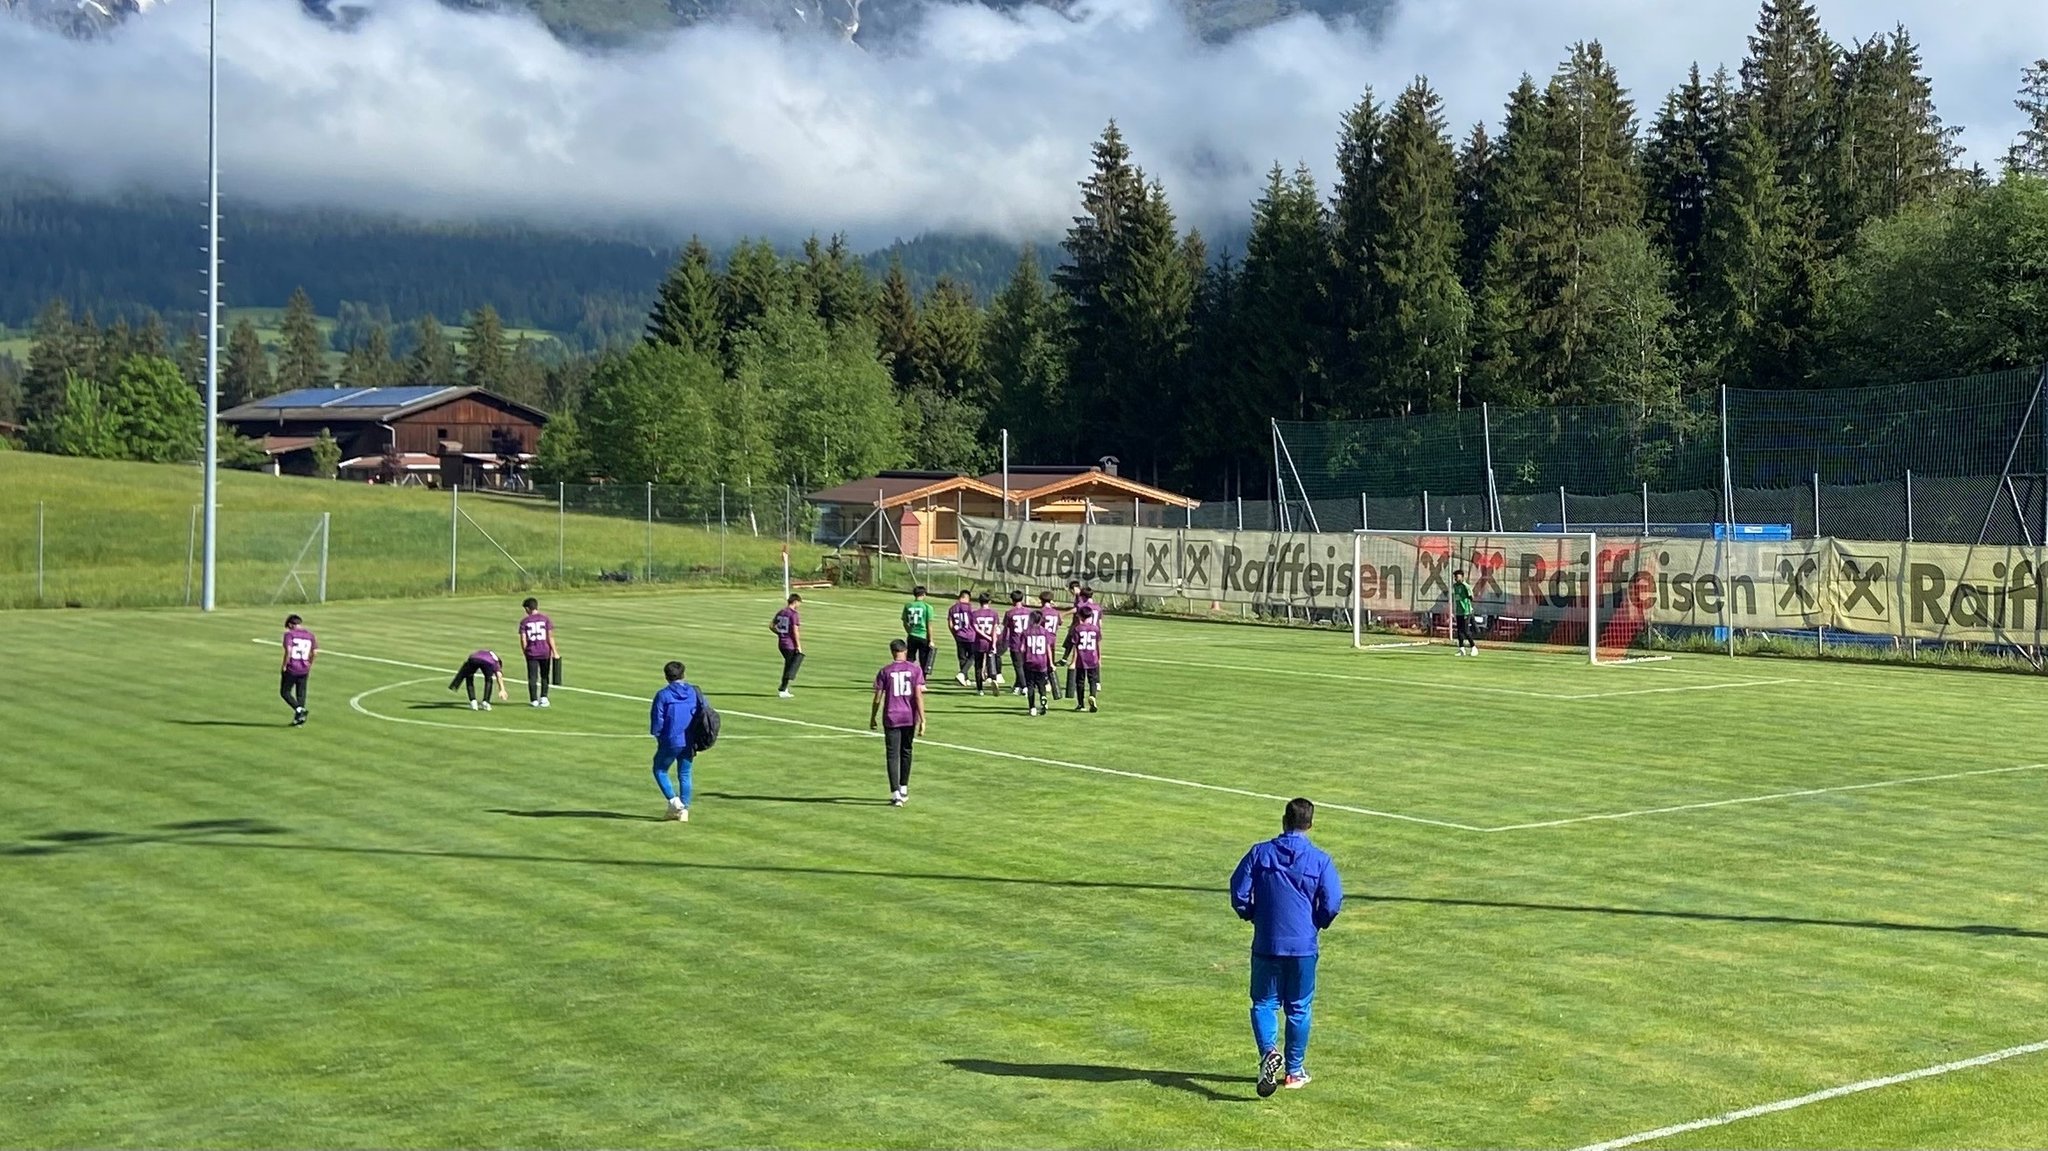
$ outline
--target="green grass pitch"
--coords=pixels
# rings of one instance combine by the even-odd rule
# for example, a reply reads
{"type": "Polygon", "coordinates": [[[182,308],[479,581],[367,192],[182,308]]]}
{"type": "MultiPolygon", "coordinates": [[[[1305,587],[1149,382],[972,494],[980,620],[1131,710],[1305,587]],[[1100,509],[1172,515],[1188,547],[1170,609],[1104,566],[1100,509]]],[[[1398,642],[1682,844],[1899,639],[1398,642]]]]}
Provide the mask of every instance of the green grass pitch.
{"type": "MultiPolygon", "coordinates": [[[[1438,650],[1356,654],[1336,635],[1110,617],[1102,714],[1027,718],[1016,698],[977,699],[941,682],[907,808],[885,807],[880,745],[865,734],[869,681],[895,631],[896,597],[820,591],[805,614],[810,657],[793,701],[776,700],[770,592],[549,595],[571,684],[551,710],[466,711],[444,687],[449,668],[480,645],[509,651],[517,598],[335,604],[303,611],[324,645],[304,730],[274,697],[279,610],[7,613],[0,632],[0,1146],[1579,1146],[2048,1039],[2048,711],[2039,683],[2021,677],[1699,656],[1619,668],[1505,650],[1468,662],[1438,650]],[[1256,1101],[1245,1008],[1247,930],[1227,910],[1228,870],[1296,793],[1323,804],[1315,835],[1341,865],[1351,900],[1326,939],[1308,1089],[1256,1101]],[[692,823],[658,823],[643,703],[674,656],[726,714],[725,740],[700,758],[692,823]]],[[[2024,1147],[2048,1144],[2048,1052],[1856,1094],[1641,1145],[1653,1147],[2024,1147]]]]}

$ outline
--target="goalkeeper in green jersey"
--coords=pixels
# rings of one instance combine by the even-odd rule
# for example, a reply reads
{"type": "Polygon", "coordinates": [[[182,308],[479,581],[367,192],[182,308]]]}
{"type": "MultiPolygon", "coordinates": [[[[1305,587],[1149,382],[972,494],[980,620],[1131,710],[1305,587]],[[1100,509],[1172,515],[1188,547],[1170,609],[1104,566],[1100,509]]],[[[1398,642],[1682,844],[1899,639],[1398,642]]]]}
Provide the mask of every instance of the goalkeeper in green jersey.
{"type": "Polygon", "coordinates": [[[933,651],[930,639],[930,631],[933,615],[931,606],[925,600],[927,589],[920,584],[912,590],[912,601],[905,605],[902,614],[902,624],[905,632],[907,649],[905,660],[917,665],[926,676],[930,675],[933,662],[933,651]]]}
{"type": "Polygon", "coordinates": [[[1478,652],[1474,622],[1474,602],[1472,589],[1466,580],[1466,573],[1462,570],[1454,571],[1451,598],[1456,654],[1462,656],[1476,656],[1478,652]]]}

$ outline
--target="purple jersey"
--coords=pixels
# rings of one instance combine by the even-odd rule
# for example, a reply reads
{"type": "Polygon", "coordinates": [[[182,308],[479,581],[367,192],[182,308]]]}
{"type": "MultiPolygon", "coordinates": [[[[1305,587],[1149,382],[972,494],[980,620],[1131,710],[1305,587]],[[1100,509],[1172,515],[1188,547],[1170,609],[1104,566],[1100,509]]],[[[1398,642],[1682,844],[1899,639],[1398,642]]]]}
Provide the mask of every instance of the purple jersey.
{"type": "Polygon", "coordinates": [[[949,627],[956,640],[963,642],[971,642],[974,638],[973,606],[967,603],[955,603],[949,611],[947,618],[949,627]]]}
{"type": "Polygon", "coordinates": [[[285,631],[281,642],[284,652],[284,669],[289,675],[300,676],[308,674],[317,653],[317,642],[312,632],[302,627],[296,627],[285,631]]]}
{"type": "Polygon", "coordinates": [[[502,660],[491,650],[480,650],[475,652],[469,657],[470,661],[480,665],[493,675],[502,674],[502,660]]]}
{"type": "Polygon", "coordinates": [[[1001,630],[1001,622],[998,614],[992,607],[976,607],[971,614],[974,646],[977,651],[988,652],[995,650],[997,639],[1001,630]]]}
{"type": "Polygon", "coordinates": [[[1075,653],[1075,663],[1078,668],[1093,669],[1100,667],[1100,625],[1091,617],[1076,620],[1070,631],[1069,643],[1075,653]]]}
{"type": "Polygon", "coordinates": [[[1043,604],[1038,611],[1039,618],[1043,621],[1043,626],[1057,638],[1061,622],[1061,612],[1056,606],[1048,602],[1043,604]]]}
{"type": "Polygon", "coordinates": [[[519,626],[519,636],[523,652],[528,658],[539,659],[550,658],[553,654],[553,623],[547,615],[534,611],[521,619],[519,626]]]}
{"type": "Polygon", "coordinates": [[[906,661],[895,661],[882,668],[875,678],[875,689],[882,694],[884,701],[882,720],[884,726],[892,728],[913,728],[917,723],[916,691],[925,685],[924,673],[918,664],[906,661]]]}
{"type": "Polygon", "coordinates": [[[1025,636],[1032,626],[1033,610],[1020,604],[1009,609],[1003,617],[1008,649],[1014,653],[1022,650],[1025,636]]]}
{"type": "Polygon", "coordinates": [[[1034,627],[1022,635],[1022,657],[1024,665],[1029,671],[1047,671],[1052,667],[1054,641],[1051,635],[1042,628],[1034,627]]]}
{"type": "Polygon", "coordinates": [[[776,636],[779,649],[785,652],[797,651],[797,640],[800,617],[798,611],[793,607],[785,607],[776,613],[771,626],[776,636]]]}

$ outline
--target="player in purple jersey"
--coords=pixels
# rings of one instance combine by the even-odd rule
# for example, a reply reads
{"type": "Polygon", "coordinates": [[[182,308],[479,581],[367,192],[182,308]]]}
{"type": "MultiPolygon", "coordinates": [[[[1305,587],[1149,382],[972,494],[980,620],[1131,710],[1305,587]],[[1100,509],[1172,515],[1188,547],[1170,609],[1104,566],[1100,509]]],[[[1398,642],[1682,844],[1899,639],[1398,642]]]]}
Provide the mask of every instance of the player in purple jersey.
{"type": "Polygon", "coordinates": [[[503,679],[501,659],[494,651],[480,649],[469,656],[449,684],[449,690],[453,691],[459,686],[465,689],[472,710],[491,711],[490,698],[494,685],[500,702],[508,701],[509,694],[503,679]],[[484,685],[483,697],[479,699],[475,686],[475,678],[480,673],[483,677],[484,685]]]}
{"type": "MultiPolygon", "coordinates": [[[[1077,607],[1084,604],[1089,610],[1089,615],[1099,630],[1106,614],[1101,603],[1097,601],[1093,588],[1084,584],[1079,590],[1077,607]]],[[[1098,697],[1101,691],[1099,668],[1093,681],[1092,694],[1098,697]]]]}
{"type": "Polygon", "coordinates": [[[956,652],[958,659],[958,673],[955,681],[962,686],[967,686],[971,669],[975,667],[975,634],[973,618],[974,609],[970,590],[962,589],[947,615],[948,626],[956,642],[956,652]]]}
{"type": "Polygon", "coordinates": [[[293,710],[292,726],[302,726],[308,717],[306,703],[308,678],[318,651],[317,641],[311,631],[303,627],[301,616],[292,613],[286,619],[282,641],[283,655],[280,670],[280,696],[293,710]]]}
{"type": "Polygon", "coordinates": [[[799,607],[802,597],[792,593],[786,601],[786,605],[775,614],[770,626],[776,637],[783,664],[782,675],[777,697],[785,699],[792,698],[790,687],[804,659],[800,633],[801,627],[799,607]]]}
{"type": "Polygon", "coordinates": [[[920,666],[906,659],[907,644],[903,639],[890,642],[891,662],[880,670],[875,679],[870,721],[871,731],[881,726],[885,735],[886,761],[891,805],[901,807],[907,800],[907,786],[911,772],[915,739],[925,732],[925,677],[920,666]]]}
{"type": "Polygon", "coordinates": [[[1025,602],[1025,593],[1020,590],[1011,590],[1011,606],[1003,617],[1004,641],[1002,647],[1009,655],[1014,684],[1013,694],[1025,695],[1023,654],[1025,633],[1033,626],[1033,611],[1025,602]]]}
{"type": "Polygon", "coordinates": [[[552,620],[540,612],[537,599],[529,597],[522,604],[526,614],[519,623],[518,634],[526,665],[530,707],[550,708],[549,695],[554,663],[559,657],[552,620]]]}
{"type": "MultiPolygon", "coordinates": [[[[1058,635],[1062,616],[1050,591],[1042,591],[1039,596],[1040,604],[1037,613],[1042,625],[1053,638],[1054,650],[1058,652],[1058,635]]],[[[1056,670],[1049,674],[1051,698],[1056,700],[1063,699],[1059,676],[1056,670]]],[[[1064,660],[1056,656],[1055,668],[1064,660]]]]}
{"type": "Polygon", "coordinates": [[[1028,703],[1027,713],[1034,716],[1042,716],[1047,713],[1053,677],[1052,670],[1055,636],[1046,629],[1043,614],[1033,613],[1030,625],[1022,635],[1022,673],[1028,703]]]}
{"type": "Polygon", "coordinates": [[[972,644],[975,656],[974,685],[978,696],[983,693],[985,683],[991,681],[996,689],[1003,685],[998,661],[998,646],[1001,636],[1001,621],[998,613],[990,604],[991,596],[983,591],[971,615],[973,634],[972,644]]]}
{"type": "Polygon", "coordinates": [[[1100,710],[1095,697],[1099,692],[1101,634],[1091,606],[1084,603],[1077,607],[1075,620],[1068,633],[1065,647],[1072,660],[1075,703],[1075,710],[1094,712],[1100,710]]]}

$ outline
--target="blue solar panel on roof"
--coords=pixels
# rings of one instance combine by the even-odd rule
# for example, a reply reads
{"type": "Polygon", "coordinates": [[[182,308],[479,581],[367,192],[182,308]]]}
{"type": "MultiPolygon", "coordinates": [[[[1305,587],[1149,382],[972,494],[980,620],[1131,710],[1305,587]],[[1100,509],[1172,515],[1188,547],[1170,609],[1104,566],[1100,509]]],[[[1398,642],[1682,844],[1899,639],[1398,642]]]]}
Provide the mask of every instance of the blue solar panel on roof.
{"type": "Polygon", "coordinates": [[[337,408],[360,407],[396,407],[414,403],[441,392],[443,388],[436,386],[403,386],[373,389],[328,405],[337,408]]]}
{"type": "Polygon", "coordinates": [[[256,402],[256,406],[268,408],[286,408],[315,407],[342,397],[352,395],[362,390],[357,388],[313,388],[287,392],[264,398],[256,402]]]}

